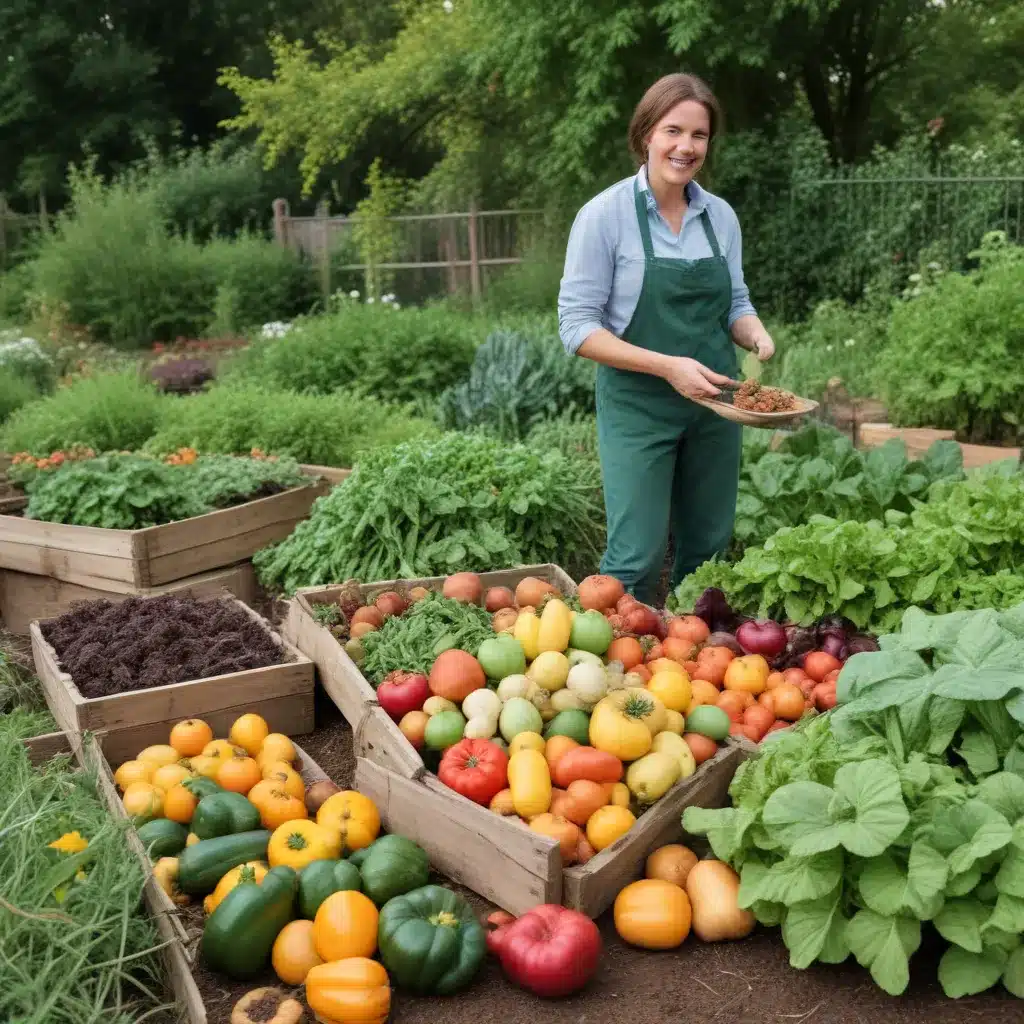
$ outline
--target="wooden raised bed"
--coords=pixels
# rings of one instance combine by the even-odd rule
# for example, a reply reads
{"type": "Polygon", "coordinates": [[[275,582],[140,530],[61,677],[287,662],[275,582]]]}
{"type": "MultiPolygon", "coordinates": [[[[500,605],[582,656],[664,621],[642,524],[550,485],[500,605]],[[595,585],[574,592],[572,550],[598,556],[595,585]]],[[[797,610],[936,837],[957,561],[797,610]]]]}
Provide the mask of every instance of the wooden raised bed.
{"type": "Polygon", "coordinates": [[[754,754],[750,746],[728,742],[690,777],[677,783],[663,798],[643,813],[628,833],[594,857],[588,864],[563,869],[557,841],[536,833],[461,796],[429,773],[416,780],[404,777],[364,757],[357,758],[355,788],[375,801],[386,829],[406,836],[423,846],[437,870],[515,915],[543,902],[560,903],[596,918],[610,906],[623,886],[642,875],[646,858],[653,850],[682,837],[681,816],[686,806],[719,807],[727,803],[729,786],[740,763],[754,754]]]}
{"type": "Polygon", "coordinates": [[[23,739],[23,744],[27,749],[30,762],[35,766],[40,766],[59,754],[73,754],[73,747],[68,736],[64,731],[57,731],[23,739]]]}
{"type": "Polygon", "coordinates": [[[189,577],[157,587],[143,588],[134,594],[91,588],[49,577],[0,569],[0,618],[8,631],[17,634],[29,634],[31,621],[56,618],[70,609],[75,602],[104,599],[118,602],[133,596],[150,597],[168,594],[199,597],[214,596],[226,591],[249,605],[255,600],[257,588],[254,570],[250,562],[243,562],[236,565],[189,577]]]}
{"type": "MultiPolygon", "coordinates": [[[[149,914],[153,919],[166,946],[163,953],[169,984],[187,1024],[209,1024],[206,1009],[192,972],[198,952],[198,945],[182,921],[182,914],[156,882],[152,874],[152,865],[134,829],[129,828],[126,833],[129,845],[138,858],[146,876],[143,893],[149,914]]],[[[99,794],[109,812],[116,818],[127,820],[127,815],[115,784],[111,767],[112,760],[106,755],[106,736],[99,736],[100,743],[90,742],[80,746],[80,761],[96,775],[99,794]]],[[[306,785],[328,779],[327,774],[295,743],[300,762],[300,773],[306,785]]],[[[177,718],[163,723],[165,742],[171,728],[177,718]]],[[[254,701],[247,710],[258,708],[262,712],[261,704],[254,701]]]]}
{"type": "MultiPolygon", "coordinates": [[[[908,458],[920,458],[935,440],[955,440],[955,431],[929,428],[899,428],[886,423],[864,423],[859,428],[859,442],[866,447],[877,447],[894,438],[901,440],[906,444],[908,458]]],[[[965,469],[972,469],[995,462],[1011,459],[1020,461],[1022,457],[1022,448],[994,446],[960,443],[965,469]]]]}
{"type": "Polygon", "coordinates": [[[271,629],[265,620],[241,602],[236,603],[269,630],[291,659],[282,664],[87,700],[81,695],[70,676],[61,670],[55,650],[44,638],[38,621],[30,625],[35,670],[52,713],[77,750],[84,732],[104,733],[104,753],[117,764],[150,744],[167,743],[167,723],[194,716],[203,718],[218,734],[225,734],[235,718],[256,705],[273,730],[290,736],[310,733],[314,726],[314,663],[271,629]]]}
{"type": "Polygon", "coordinates": [[[311,480],[309,484],[267,497],[193,518],[139,530],[119,530],[51,523],[0,514],[0,568],[50,577],[98,590],[134,593],[240,562],[269,544],[284,538],[308,515],[315,500],[330,490],[331,483],[324,479],[311,480]]]}
{"type": "MultiPolygon", "coordinates": [[[[379,707],[375,691],[335,637],[314,619],[313,604],[334,602],[343,588],[336,586],[301,588],[290,602],[288,614],[282,628],[283,635],[315,662],[321,684],[354,730],[357,756],[367,757],[408,778],[418,778],[424,774],[425,768],[421,757],[401,733],[394,722],[379,707]]],[[[515,587],[524,577],[533,576],[554,584],[566,597],[576,593],[576,584],[561,568],[553,564],[539,564],[515,569],[480,573],[484,588],[499,586],[515,587]]],[[[360,590],[365,600],[396,586],[423,586],[438,592],[442,589],[446,576],[410,580],[392,580],[363,585],[360,590]]]]}

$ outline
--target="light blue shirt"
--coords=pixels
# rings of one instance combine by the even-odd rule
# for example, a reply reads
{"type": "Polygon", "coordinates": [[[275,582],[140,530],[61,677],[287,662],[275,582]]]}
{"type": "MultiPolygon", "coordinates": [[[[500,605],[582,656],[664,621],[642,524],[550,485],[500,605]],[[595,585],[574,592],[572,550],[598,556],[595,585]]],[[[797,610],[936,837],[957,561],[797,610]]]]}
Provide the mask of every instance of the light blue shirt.
{"type": "Polygon", "coordinates": [[[741,232],[738,219],[730,204],[691,181],[687,187],[688,205],[680,232],[677,236],[659,211],[655,197],[648,188],[645,167],[636,176],[623,179],[589,201],[579,211],[570,232],[558,302],[560,335],[567,353],[574,354],[591,332],[603,327],[619,337],[629,324],[640,296],[644,273],[645,258],[633,194],[634,179],[645,195],[654,251],[656,257],[694,259],[713,256],[701,222],[700,214],[707,209],[721,252],[726,257],[732,282],[732,298],[728,325],[744,315],[756,314],[743,276],[741,232]]]}

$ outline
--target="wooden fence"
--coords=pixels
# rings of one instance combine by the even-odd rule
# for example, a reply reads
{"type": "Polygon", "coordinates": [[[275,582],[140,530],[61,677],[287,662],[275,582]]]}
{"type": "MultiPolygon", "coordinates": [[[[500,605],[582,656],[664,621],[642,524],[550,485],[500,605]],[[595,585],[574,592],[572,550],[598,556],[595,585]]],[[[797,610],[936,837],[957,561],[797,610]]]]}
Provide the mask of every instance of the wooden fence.
{"type": "Polygon", "coordinates": [[[5,269],[12,261],[17,251],[29,236],[40,229],[48,227],[48,220],[45,213],[38,215],[17,213],[10,209],[4,196],[0,193],[0,270],[5,269]]]}
{"type": "Polygon", "coordinates": [[[473,207],[464,212],[398,215],[386,219],[393,236],[393,259],[376,263],[372,268],[363,261],[354,237],[355,219],[347,216],[330,216],[322,205],[314,216],[290,216],[287,200],[279,199],[273,204],[275,237],[278,243],[310,256],[318,266],[324,295],[330,295],[334,279],[340,274],[364,274],[367,270],[412,272],[422,281],[426,275],[441,275],[440,287],[450,294],[467,291],[477,301],[485,289],[488,271],[522,263],[524,253],[543,226],[543,211],[527,209],[481,211],[473,207]]]}

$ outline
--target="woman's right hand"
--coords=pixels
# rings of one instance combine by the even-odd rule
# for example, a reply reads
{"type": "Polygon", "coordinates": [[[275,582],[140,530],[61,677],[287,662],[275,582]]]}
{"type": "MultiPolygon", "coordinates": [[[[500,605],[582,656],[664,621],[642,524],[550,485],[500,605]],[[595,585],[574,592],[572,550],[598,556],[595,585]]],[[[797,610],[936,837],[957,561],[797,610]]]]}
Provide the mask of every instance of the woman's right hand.
{"type": "Polygon", "coordinates": [[[688,357],[669,357],[664,376],[675,390],[687,398],[712,398],[720,394],[723,387],[735,388],[737,382],[724,375],[716,373],[696,360],[688,357]]]}

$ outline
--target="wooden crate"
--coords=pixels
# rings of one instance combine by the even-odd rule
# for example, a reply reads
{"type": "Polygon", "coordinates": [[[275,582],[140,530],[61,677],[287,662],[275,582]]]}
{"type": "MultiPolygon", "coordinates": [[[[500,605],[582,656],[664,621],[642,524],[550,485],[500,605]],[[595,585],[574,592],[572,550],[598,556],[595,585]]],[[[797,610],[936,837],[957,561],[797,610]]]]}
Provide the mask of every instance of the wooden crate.
{"type": "MultiPolygon", "coordinates": [[[[329,630],[318,624],[313,614],[313,604],[335,601],[342,589],[339,585],[299,589],[290,602],[288,614],[282,628],[284,636],[316,663],[319,678],[325,690],[350,724],[356,737],[356,754],[370,758],[409,778],[417,778],[426,771],[422,759],[388,716],[380,710],[375,690],[329,630]]],[[[484,588],[507,585],[513,589],[525,577],[534,576],[553,584],[567,597],[576,593],[576,584],[561,568],[553,564],[540,564],[515,569],[480,573],[484,588]]],[[[442,589],[446,576],[410,580],[392,580],[363,585],[359,588],[365,600],[397,586],[423,586],[438,592],[442,589]]]]}
{"type": "Polygon", "coordinates": [[[608,909],[623,886],[643,875],[645,859],[654,849],[682,838],[681,815],[686,806],[721,807],[728,803],[728,789],[738,765],[756,753],[756,747],[728,741],[715,757],[699,767],[692,777],[679,782],[659,801],[639,816],[636,826],[585,865],[563,869],[557,843],[464,798],[429,773],[414,781],[364,757],[357,757],[355,787],[376,802],[386,829],[406,836],[423,846],[436,869],[502,908],[517,915],[542,902],[560,903],[595,918],[608,909]]]}
{"type": "Polygon", "coordinates": [[[121,593],[87,587],[46,576],[0,569],[0,618],[8,631],[17,634],[29,634],[31,621],[56,618],[70,609],[74,602],[100,600],[121,601],[131,596],[151,597],[168,594],[199,597],[214,596],[226,591],[249,605],[256,599],[257,587],[254,570],[250,562],[243,562],[236,565],[193,576],[157,587],[140,589],[136,594],[121,593]]]}
{"type": "Polygon", "coordinates": [[[736,770],[743,761],[756,754],[756,748],[751,743],[742,744],[729,741],[713,758],[702,764],[692,776],[679,782],[638,818],[636,825],[620,839],[594,856],[587,864],[567,868],[563,874],[563,904],[595,919],[611,906],[620,890],[629,883],[643,877],[646,860],[650,853],[664,845],[681,841],[683,834],[681,819],[683,811],[688,806],[715,808],[728,804],[728,790],[736,770]]]}
{"type": "Polygon", "coordinates": [[[168,723],[194,716],[204,718],[217,733],[225,735],[235,718],[256,706],[273,731],[297,736],[311,732],[314,724],[314,669],[312,661],[273,631],[262,617],[235,598],[237,604],[269,630],[291,658],[278,665],[87,700],[79,692],[70,676],[61,670],[54,649],[44,638],[38,622],[30,624],[35,669],[54,717],[76,746],[85,732],[104,733],[104,751],[110,759],[118,764],[149,744],[167,743],[168,723]]]}
{"type": "Polygon", "coordinates": [[[139,530],[119,530],[51,523],[0,514],[0,568],[46,576],[98,590],[131,593],[239,563],[269,544],[283,539],[308,515],[315,500],[330,490],[330,482],[320,479],[278,494],[185,520],[139,530]]]}
{"type": "Polygon", "coordinates": [[[557,840],[535,833],[468,800],[428,774],[418,781],[405,778],[364,757],[357,757],[354,788],[372,799],[379,809],[384,829],[415,841],[427,851],[432,867],[513,914],[520,914],[540,903],[561,903],[562,879],[561,857],[557,840]]]}
{"type": "MultiPolygon", "coordinates": [[[[165,946],[162,953],[169,985],[185,1021],[189,1024],[208,1024],[208,1015],[200,992],[192,974],[198,954],[198,944],[182,923],[181,913],[153,878],[152,866],[134,829],[129,828],[126,833],[129,845],[139,860],[146,877],[143,893],[149,915],[153,918],[165,946]]],[[[106,753],[106,737],[100,736],[80,746],[79,753],[82,764],[95,773],[99,795],[114,818],[128,820],[114,781],[111,764],[106,753]]],[[[296,751],[300,760],[300,773],[306,786],[327,779],[326,773],[296,744],[296,751]]],[[[173,723],[169,721],[164,724],[168,733],[173,723]]]]}
{"type": "Polygon", "coordinates": [[[23,739],[23,744],[27,749],[30,762],[35,766],[39,766],[45,763],[58,754],[73,754],[73,748],[68,735],[62,730],[23,739]]]}

